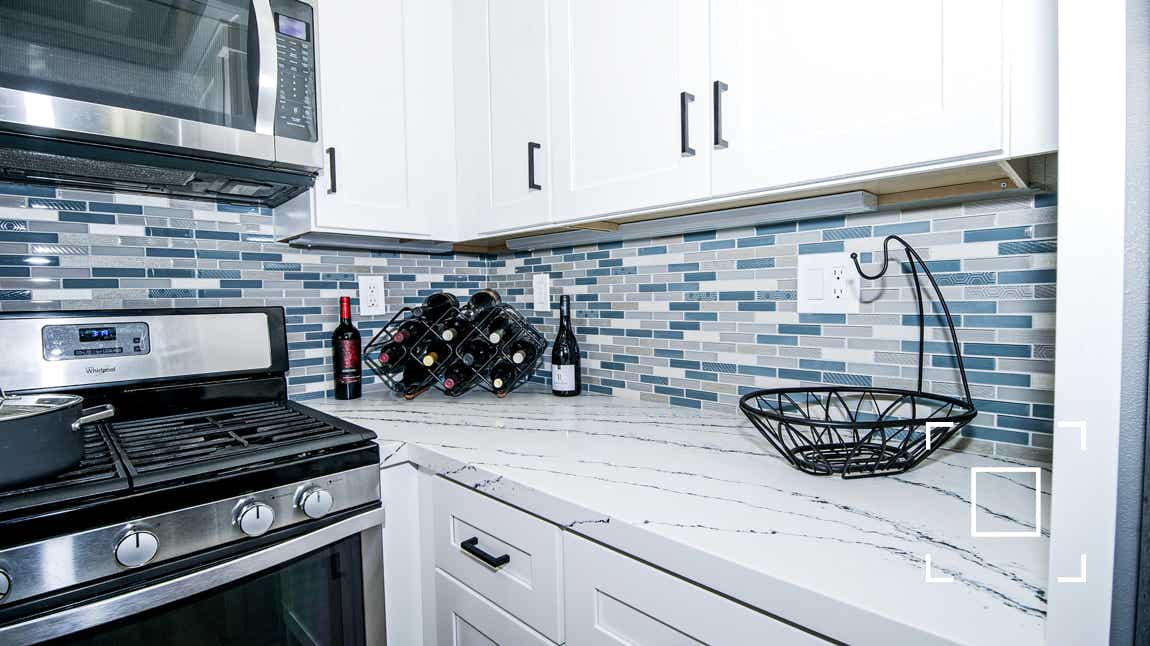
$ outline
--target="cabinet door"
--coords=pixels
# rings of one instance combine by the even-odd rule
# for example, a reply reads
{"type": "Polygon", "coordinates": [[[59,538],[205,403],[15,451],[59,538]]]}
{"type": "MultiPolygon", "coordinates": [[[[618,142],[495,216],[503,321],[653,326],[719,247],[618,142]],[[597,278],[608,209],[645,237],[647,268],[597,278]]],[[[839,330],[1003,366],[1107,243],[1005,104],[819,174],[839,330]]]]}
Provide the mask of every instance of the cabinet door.
{"type": "Polygon", "coordinates": [[[712,0],[711,33],[713,80],[725,84],[720,93],[721,136],[727,143],[713,152],[713,189],[718,196],[1000,153],[1003,149],[1003,9],[1001,0],[882,0],[859,2],[852,0],[712,0]]]}
{"type": "Polygon", "coordinates": [[[710,106],[707,40],[708,0],[551,0],[551,61],[554,191],[552,202],[556,220],[572,220],[675,203],[710,195],[710,106]]]}
{"type": "Polygon", "coordinates": [[[442,570],[436,570],[436,603],[438,644],[454,646],[554,646],[551,642],[442,570]]]}
{"type": "Polygon", "coordinates": [[[566,590],[567,644],[619,646],[720,644],[825,645],[826,641],[668,574],[570,533],[565,533],[564,543],[566,590]]]}
{"type": "Polygon", "coordinates": [[[463,232],[477,237],[550,223],[550,165],[548,69],[548,3],[538,0],[457,0],[454,8],[455,112],[460,221],[463,232]]]}
{"type": "Polygon", "coordinates": [[[325,150],[334,151],[334,173],[331,165],[332,152],[316,184],[316,223],[321,228],[400,237],[443,237],[455,228],[444,219],[454,217],[453,208],[453,180],[449,41],[436,42],[436,34],[445,32],[438,20],[449,20],[447,0],[343,0],[325,4],[318,25],[322,134],[325,150]]]}

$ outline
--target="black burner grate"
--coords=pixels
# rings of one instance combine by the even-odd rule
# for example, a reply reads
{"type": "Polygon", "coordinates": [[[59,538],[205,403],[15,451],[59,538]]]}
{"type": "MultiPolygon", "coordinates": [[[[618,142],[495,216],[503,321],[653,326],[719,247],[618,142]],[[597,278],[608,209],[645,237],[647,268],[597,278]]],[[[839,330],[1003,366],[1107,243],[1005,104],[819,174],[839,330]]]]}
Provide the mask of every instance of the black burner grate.
{"type": "Polygon", "coordinates": [[[367,438],[361,433],[344,429],[297,410],[289,403],[273,402],[110,424],[111,435],[126,463],[134,484],[146,484],[184,477],[215,473],[228,469],[288,457],[362,441],[367,438]]]}
{"type": "Polygon", "coordinates": [[[127,490],[129,483],[122,466],[113,456],[111,447],[107,439],[97,426],[89,425],[84,428],[84,449],[82,461],[77,467],[52,478],[17,488],[0,491],[0,514],[5,515],[34,507],[127,490]]]}

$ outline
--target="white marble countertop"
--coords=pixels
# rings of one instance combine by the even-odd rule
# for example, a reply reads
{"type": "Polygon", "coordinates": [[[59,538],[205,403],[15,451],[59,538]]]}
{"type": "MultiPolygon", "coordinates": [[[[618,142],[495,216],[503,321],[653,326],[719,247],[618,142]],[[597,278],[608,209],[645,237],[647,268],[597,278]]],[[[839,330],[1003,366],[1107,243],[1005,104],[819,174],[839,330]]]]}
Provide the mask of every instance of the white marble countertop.
{"type": "MultiPolygon", "coordinates": [[[[411,403],[378,393],[353,402],[318,400],[307,405],[375,431],[380,441],[384,465],[407,460],[725,594],[843,642],[854,644],[1041,644],[1043,640],[1048,562],[1049,465],[941,450],[917,468],[903,475],[853,480],[805,475],[789,466],[736,410],[726,415],[605,396],[557,398],[543,392],[516,392],[502,401],[480,392],[456,400],[429,394],[411,403]],[[971,534],[971,467],[1037,467],[1042,467],[1042,536],[1021,538],[974,538],[971,534]],[[929,555],[933,577],[952,581],[928,583],[925,561],[929,555]]],[[[978,531],[1034,532],[1035,496],[1033,472],[983,473],[977,476],[978,531]]]]}

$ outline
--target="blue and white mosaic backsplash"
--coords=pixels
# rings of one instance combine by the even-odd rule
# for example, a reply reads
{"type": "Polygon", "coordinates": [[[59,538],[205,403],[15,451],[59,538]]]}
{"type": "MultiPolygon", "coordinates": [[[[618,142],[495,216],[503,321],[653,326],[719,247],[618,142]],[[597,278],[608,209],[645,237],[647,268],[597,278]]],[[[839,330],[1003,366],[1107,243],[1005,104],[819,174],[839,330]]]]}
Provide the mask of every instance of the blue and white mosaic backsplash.
{"type": "MultiPolygon", "coordinates": [[[[0,184],[0,310],[262,305],[286,307],[291,359],[290,390],[294,398],[322,397],[330,388],[330,332],[336,323],[338,295],[354,295],[357,274],[388,275],[388,302],[397,309],[441,288],[463,295],[486,285],[501,290],[507,301],[518,304],[549,338],[554,335],[556,319],[548,313],[530,311],[532,274],[545,271],[553,277],[554,292],[573,295],[578,338],[585,353],[584,382],[592,390],[683,406],[732,410],[741,393],[753,388],[818,383],[913,387],[917,362],[913,291],[907,274],[894,272],[864,289],[862,312],[849,315],[799,315],[796,310],[796,270],[798,254],[858,250],[873,272],[883,236],[897,232],[920,251],[943,288],[963,340],[968,376],[981,414],[965,432],[968,449],[1048,458],[1051,443],[1053,390],[1056,209],[1054,194],[788,223],[645,240],[491,256],[467,254],[426,255],[297,249],[273,242],[270,211],[151,197],[0,184]]],[[[957,393],[953,352],[938,319],[928,321],[927,391],[957,393]]],[[[367,337],[384,323],[378,318],[356,321],[367,337]]]]}
{"type": "MultiPolygon", "coordinates": [[[[962,340],[969,381],[980,414],[964,433],[969,449],[1048,458],[1052,432],[1055,304],[1056,213],[1054,193],[933,208],[828,218],[638,241],[513,254],[492,261],[491,278],[508,299],[530,307],[532,274],[550,272],[558,292],[573,294],[586,383],[593,390],[692,407],[733,410],[741,394],[751,389],[815,383],[914,388],[917,370],[917,321],[911,276],[894,268],[882,281],[864,284],[860,314],[797,314],[797,261],[799,254],[858,251],[869,274],[877,270],[883,236],[898,233],[919,251],[942,287],[962,340]]],[[[951,342],[928,288],[926,391],[958,394],[959,384],[951,342]]],[[[554,317],[533,319],[553,334],[554,317]]]]}
{"type": "MultiPolygon", "coordinates": [[[[431,288],[467,293],[485,284],[488,259],[474,255],[405,255],[356,251],[304,250],[273,242],[271,210],[134,195],[83,192],[0,183],[0,310],[239,306],[278,305],[286,308],[290,362],[289,391],[294,399],[322,397],[332,388],[330,335],[338,321],[338,296],[355,295],[357,274],[389,275],[388,303],[397,309],[405,303],[420,301],[431,288]]],[[[387,320],[356,319],[366,339],[387,320]]],[[[374,381],[365,368],[365,380],[374,381]]]]}

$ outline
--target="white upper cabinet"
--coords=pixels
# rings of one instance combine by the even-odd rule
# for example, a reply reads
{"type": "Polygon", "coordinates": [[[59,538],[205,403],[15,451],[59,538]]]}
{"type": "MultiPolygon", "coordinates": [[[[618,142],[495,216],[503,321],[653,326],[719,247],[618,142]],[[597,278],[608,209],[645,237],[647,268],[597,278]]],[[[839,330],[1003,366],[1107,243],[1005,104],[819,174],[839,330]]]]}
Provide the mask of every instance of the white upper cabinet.
{"type": "Polygon", "coordinates": [[[713,152],[713,194],[722,196],[1005,153],[1004,118],[1004,0],[711,0],[711,63],[713,80],[723,83],[717,121],[726,146],[713,152]]]}
{"type": "Polygon", "coordinates": [[[451,18],[446,0],[343,0],[322,4],[317,25],[321,108],[321,134],[328,164],[317,179],[315,227],[323,231],[417,238],[449,238],[455,236],[454,207],[454,178],[450,51],[447,41],[437,43],[434,37],[451,18]]]}
{"type": "Polygon", "coordinates": [[[548,59],[548,3],[540,0],[455,0],[453,17],[454,29],[455,113],[459,216],[462,233],[468,237],[496,234],[549,223],[551,194],[548,59]]]}
{"type": "Polygon", "coordinates": [[[707,39],[708,0],[550,0],[550,48],[553,192],[552,203],[555,220],[566,221],[692,200],[710,195],[710,82],[707,39]]]}

